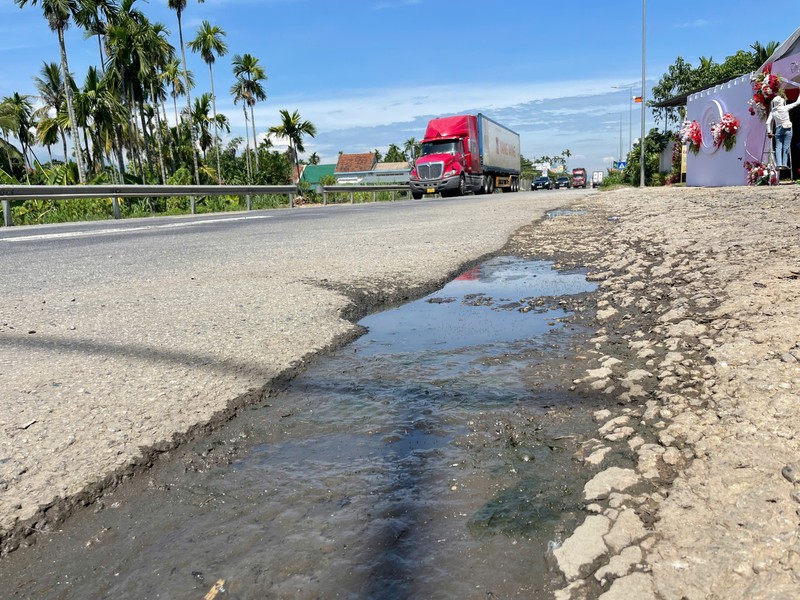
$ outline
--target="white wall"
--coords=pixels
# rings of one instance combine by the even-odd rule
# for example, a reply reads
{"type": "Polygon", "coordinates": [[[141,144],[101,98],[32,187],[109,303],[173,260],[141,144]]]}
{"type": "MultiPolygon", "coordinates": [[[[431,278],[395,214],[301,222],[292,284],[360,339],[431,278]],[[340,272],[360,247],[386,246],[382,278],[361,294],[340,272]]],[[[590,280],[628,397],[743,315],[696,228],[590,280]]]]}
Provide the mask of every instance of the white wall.
{"type": "Polygon", "coordinates": [[[745,185],[747,181],[747,174],[742,163],[746,161],[761,161],[766,137],[765,123],[756,116],[750,116],[748,101],[752,96],[752,89],[749,74],[691,96],[687,100],[687,120],[697,120],[701,125],[703,140],[702,148],[697,155],[689,152],[687,158],[687,186],[722,186],[745,185]],[[740,128],[736,138],[736,144],[729,152],[723,146],[715,149],[711,132],[711,124],[719,121],[725,112],[731,113],[740,120],[740,128]]]}

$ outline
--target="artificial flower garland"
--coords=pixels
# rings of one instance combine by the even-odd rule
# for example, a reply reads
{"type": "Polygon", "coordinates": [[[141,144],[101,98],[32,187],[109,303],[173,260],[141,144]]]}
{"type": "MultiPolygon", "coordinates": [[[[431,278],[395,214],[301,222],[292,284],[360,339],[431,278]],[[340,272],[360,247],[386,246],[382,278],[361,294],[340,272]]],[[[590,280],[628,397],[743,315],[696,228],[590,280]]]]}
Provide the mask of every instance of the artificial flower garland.
{"type": "Polygon", "coordinates": [[[699,151],[702,141],[702,133],[700,125],[698,121],[694,120],[695,121],[685,121],[678,134],[678,138],[681,143],[686,144],[691,151],[696,155],[699,151]]]}
{"type": "Polygon", "coordinates": [[[745,161],[743,166],[747,171],[748,185],[776,185],[778,182],[777,172],[773,166],[756,161],[745,161]]]}
{"type": "Polygon", "coordinates": [[[713,140],[715,147],[725,146],[726,151],[730,151],[735,145],[736,141],[736,137],[740,124],[738,119],[730,113],[725,113],[720,121],[712,125],[711,130],[713,140]]]}
{"type": "Polygon", "coordinates": [[[753,93],[752,98],[748,101],[750,114],[754,116],[758,116],[761,120],[765,120],[769,112],[770,103],[775,96],[779,95],[785,98],[785,92],[781,87],[781,83],[785,80],[781,76],[772,74],[772,64],[770,63],[763,68],[761,73],[752,77],[751,82],[753,93]]]}

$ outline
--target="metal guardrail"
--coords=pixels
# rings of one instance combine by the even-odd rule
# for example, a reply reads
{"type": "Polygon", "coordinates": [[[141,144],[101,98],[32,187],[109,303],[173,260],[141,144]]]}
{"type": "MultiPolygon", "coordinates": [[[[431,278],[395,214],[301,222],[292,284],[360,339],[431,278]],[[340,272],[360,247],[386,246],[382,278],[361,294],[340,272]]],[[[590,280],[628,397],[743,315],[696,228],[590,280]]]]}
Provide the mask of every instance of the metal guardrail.
{"type": "MultiPolygon", "coordinates": [[[[186,196],[190,197],[190,209],[192,214],[196,214],[196,197],[201,196],[245,196],[247,200],[247,210],[252,210],[251,196],[268,195],[286,195],[289,199],[289,207],[294,208],[294,199],[300,192],[296,185],[276,186],[242,185],[117,185],[84,185],[62,186],[40,185],[0,185],[0,199],[2,199],[3,219],[6,226],[13,225],[11,201],[36,199],[43,200],[62,200],[86,198],[111,198],[114,218],[121,219],[119,199],[134,197],[163,197],[186,196]]],[[[353,204],[355,192],[372,192],[373,201],[377,201],[377,192],[391,192],[393,202],[398,191],[405,191],[410,197],[410,189],[408,185],[336,185],[332,186],[318,186],[316,191],[323,194],[323,205],[327,205],[329,194],[349,193],[349,201],[353,204]]]]}

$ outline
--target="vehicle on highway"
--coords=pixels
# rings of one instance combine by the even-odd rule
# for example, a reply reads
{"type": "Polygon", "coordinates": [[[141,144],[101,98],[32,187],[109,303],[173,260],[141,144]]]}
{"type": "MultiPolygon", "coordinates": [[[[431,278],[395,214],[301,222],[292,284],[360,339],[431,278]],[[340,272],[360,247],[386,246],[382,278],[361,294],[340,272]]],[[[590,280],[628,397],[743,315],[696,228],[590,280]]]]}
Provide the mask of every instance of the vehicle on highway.
{"type": "Polygon", "coordinates": [[[531,184],[531,190],[535,191],[538,189],[546,189],[550,190],[553,186],[552,180],[547,176],[542,176],[535,179],[531,184]]]}
{"type": "Polygon", "coordinates": [[[603,171],[594,171],[592,175],[592,189],[600,186],[604,178],[604,174],[603,171]]]}
{"type": "Polygon", "coordinates": [[[479,194],[491,194],[497,187],[504,192],[519,192],[520,158],[520,135],[481,114],[452,116],[432,119],[428,124],[421,146],[421,156],[415,161],[410,174],[410,188],[412,197],[417,200],[425,194],[440,193],[444,196],[462,195],[470,191],[479,194]]]}
{"type": "Polygon", "coordinates": [[[572,187],[576,188],[580,187],[585,189],[587,186],[587,173],[585,168],[574,168],[572,171],[572,187]]]}
{"type": "Polygon", "coordinates": [[[572,187],[570,179],[568,176],[561,176],[556,179],[555,185],[555,189],[566,188],[570,188],[572,187]]]}

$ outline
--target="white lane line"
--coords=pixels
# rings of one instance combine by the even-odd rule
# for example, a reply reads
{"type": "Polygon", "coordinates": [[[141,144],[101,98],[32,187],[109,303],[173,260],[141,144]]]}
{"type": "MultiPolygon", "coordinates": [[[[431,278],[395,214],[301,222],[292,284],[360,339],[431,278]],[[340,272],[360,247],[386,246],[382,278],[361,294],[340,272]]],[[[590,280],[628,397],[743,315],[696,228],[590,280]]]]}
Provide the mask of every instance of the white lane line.
{"type": "Polygon", "coordinates": [[[176,228],[221,223],[229,223],[235,221],[239,221],[274,218],[269,215],[255,215],[248,216],[199,220],[166,224],[158,225],[150,225],[138,227],[122,228],[114,228],[86,231],[79,231],[45,234],[38,234],[27,236],[18,236],[7,238],[0,238],[0,242],[19,242],[71,238],[111,234],[176,228]]]}

